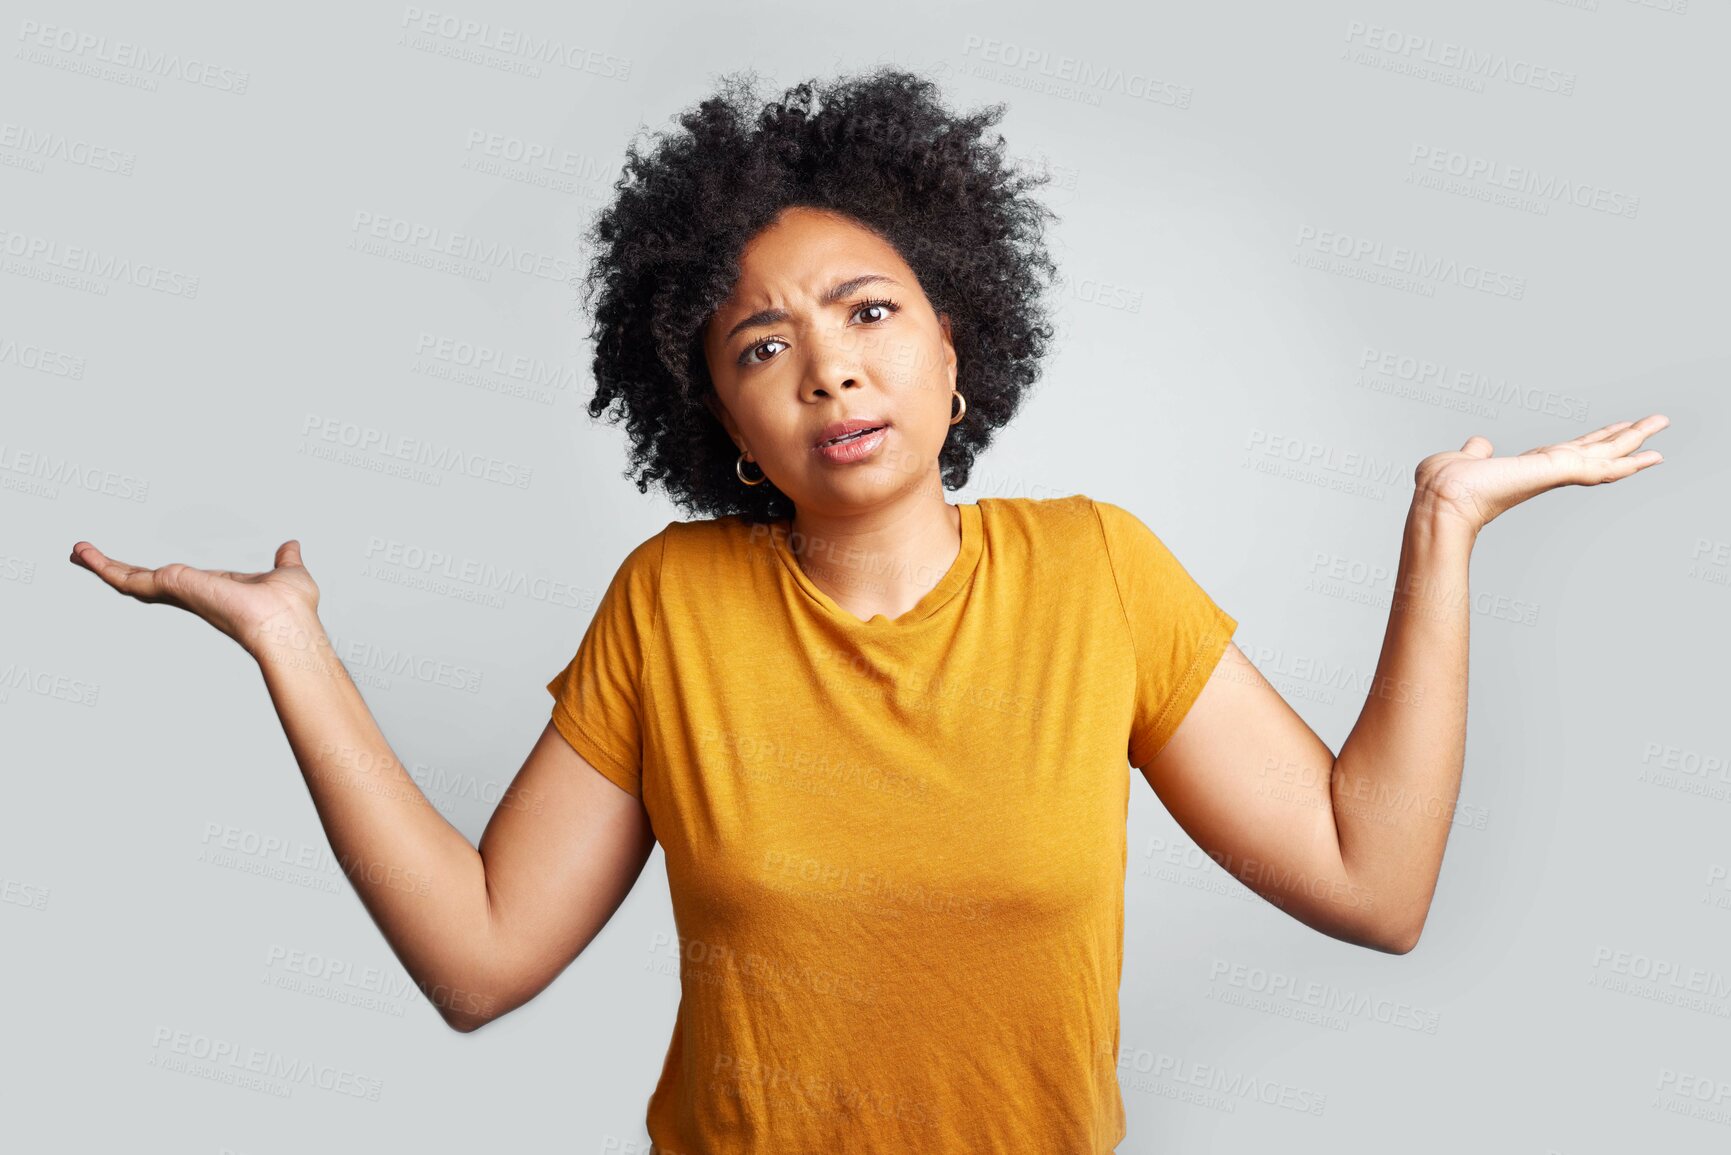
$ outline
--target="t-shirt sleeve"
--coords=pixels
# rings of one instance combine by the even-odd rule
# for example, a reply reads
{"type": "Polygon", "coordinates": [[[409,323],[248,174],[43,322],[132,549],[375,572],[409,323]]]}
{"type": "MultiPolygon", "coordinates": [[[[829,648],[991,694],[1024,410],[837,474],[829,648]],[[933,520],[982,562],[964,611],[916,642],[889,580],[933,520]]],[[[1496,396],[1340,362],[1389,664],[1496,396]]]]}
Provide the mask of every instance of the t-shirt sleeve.
{"type": "Polygon", "coordinates": [[[635,547],[620,565],[600,600],[573,659],[546,686],[553,696],[552,723],[579,754],[616,785],[637,797],[642,798],[643,720],[641,693],[644,667],[658,620],[660,570],[666,535],[666,530],[635,547]]]}
{"type": "Polygon", "coordinates": [[[1136,660],[1136,685],[1133,723],[1128,745],[1128,762],[1139,769],[1147,766],[1175,732],[1221,658],[1237,627],[1237,620],[1220,608],[1174,557],[1157,535],[1132,513],[1110,502],[1092,501],[1105,537],[1107,552],[1136,660]]]}

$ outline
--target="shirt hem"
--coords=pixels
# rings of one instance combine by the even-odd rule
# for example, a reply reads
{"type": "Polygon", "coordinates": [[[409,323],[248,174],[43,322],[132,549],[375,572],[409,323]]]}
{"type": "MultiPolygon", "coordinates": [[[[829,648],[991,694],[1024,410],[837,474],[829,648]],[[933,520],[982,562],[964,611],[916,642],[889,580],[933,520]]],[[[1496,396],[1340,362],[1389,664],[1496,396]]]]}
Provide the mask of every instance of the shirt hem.
{"type": "Polygon", "coordinates": [[[617,754],[596,742],[566,710],[562,700],[556,699],[551,717],[556,728],[572,747],[599,772],[620,788],[635,797],[641,799],[641,786],[637,776],[617,754]]]}
{"type": "Polygon", "coordinates": [[[1139,770],[1156,758],[1173,735],[1167,729],[1169,722],[1180,721],[1201,692],[1208,679],[1205,675],[1213,671],[1236,631],[1237,621],[1216,605],[1212,624],[1187,669],[1173,691],[1154,726],[1153,732],[1160,739],[1144,757],[1132,759],[1139,770]]]}

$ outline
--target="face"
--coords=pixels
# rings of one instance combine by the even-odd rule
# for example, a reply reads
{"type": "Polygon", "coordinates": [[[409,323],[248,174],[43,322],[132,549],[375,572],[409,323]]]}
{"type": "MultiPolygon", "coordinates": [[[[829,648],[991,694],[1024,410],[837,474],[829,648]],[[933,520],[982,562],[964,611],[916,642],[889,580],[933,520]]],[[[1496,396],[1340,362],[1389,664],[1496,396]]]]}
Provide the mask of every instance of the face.
{"type": "Polygon", "coordinates": [[[704,328],[704,352],[715,392],[705,400],[741,451],[803,512],[842,515],[868,511],[938,484],[938,457],[950,428],[957,364],[947,316],[936,314],[911,271],[891,245],[847,218],[805,207],[790,207],[750,241],[741,255],[739,280],[704,328]],[[819,449],[830,425],[860,419],[884,428],[861,437],[849,448],[819,449]]]}

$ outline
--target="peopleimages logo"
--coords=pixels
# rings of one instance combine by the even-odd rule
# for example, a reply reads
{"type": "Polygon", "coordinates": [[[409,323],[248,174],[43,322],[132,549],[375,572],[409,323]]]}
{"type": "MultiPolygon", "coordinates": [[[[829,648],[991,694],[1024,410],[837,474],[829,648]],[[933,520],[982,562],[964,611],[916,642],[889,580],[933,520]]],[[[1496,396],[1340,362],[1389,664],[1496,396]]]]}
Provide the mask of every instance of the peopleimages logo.
{"type": "Polygon", "coordinates": [[[307,413],[302,426],[303,445],[298,452],[320,458],[330,455],[324,450],[339,450],[384,460],[391,460],[420,467],[438,482],[447,473],[527,489],[534,473],[532,467],[443,443],[405,435],[343,419],[307,413]],[[324,446],[307,444],[315,439],[329,444],[324,446]]]}
{"type": "Polygon", "coordinates": [[[1575,421],[1586,421],[1590,403],[1584,398],[1509,380],[1468,366],[1451,365],[1446,362],[1365,345],[1357,359],[1360,372],[1428,388],[1435,391],[1455,393],[1467,398],[1489,401],[1498,406],[1515,405],[1528,411],[1575,421]]]}
{"type": "Polygon", "coordinates": [[[1032,48],[993,38],[970,33],[964,40],[962,57],[992,64],[1041,79],[1073,84],[1097,103],[1096,91],[1112,92],[1147,102],[1188,110],[1194,94],[1191,87],[1136,68],[1126,69],[1064,54],[1055,55],[1043,48],[1032,48]]]}
{"type": "Polygon", "coordinates": [[[248,1077],[270,1083],[278,1090],[290,1093],[295,1085],[305,1085],[349,1097],[379,1102],[382,1094],[382,1081],[342,1067],[295,1058],[266,1048],[247,1046],[196,1032],[157,1026],[153,1033],[149,1065],[196,1075],[221,1082],[235,1083],[248,1077]]]}
{"type": "Polygon", "coordinates": [[[546,64],[556,64],[575,71],[587,72],[610,79],[629,80],[631,60],[519,29],[427,10],[410,5],[405,7],[400,24],[409,32],[436,37],[466,47],[487,50],[546,64]]]}
{"type": "Polygon", "coordinates": [[[1614,216],[1635,218],[1640,204],[1639,197],[1588,182],[1579,181],[1526,166],[1510,165],[1498,160],[1441,147],[1415,143],[1410,150],[1408,162],[1413,168],[1458,178],[1465,182],[1527,195],[1543,202],[1560,202],[1614,216]]]}
{"type": "Polygon", "coordinates": [[[0,122],[0,148],[14,152],[34,165],[33,171],[41,171],[40,161],[57,160],[79,167],[131,176],[137,159],[134,154],[50,130],[40,130],[8,121],[0,122]]]}
{"type": "Polygon", "coordinates": [[[1482,51],[1449,41],[1352,20],[1348,22],[1346,40],[1374,51],[1456,71],[1477,79],[1502,81],[1562,95],[1573,95],[1576,81],[1575,73],[1543,66],[1499,52],[1482,51]]]}
{"type": "Polygon", "coordinates": [[[79,32],[73,29],[23,20],[16,38],[28,47],[54,50],[84,59],[136,70],[159,77],[169,77],[239,95],[246,93],[250,77],[249,72],[216,65],[177,53],[158,51],[124,40],[109,41],[108,37],[79,32]]]}
{"type": "Polygon", "coordinates": [[[1296,246],[1340,259],[1361,262],[1424,282],[1450,283],[1465,288],[1515,300],[1524,299],[1526,278],[1490,269],[1472,262],[1462,262],[1450,257],[1435,256],[1404,246],[1387,247],[1380,240],[1302,225],[1294,242],[1296,246]]]}
{"type": "Polygon", "coordinates": [[[34,234],[17,232],[0,225],[0,255],[94,278],[97,286],[106,294],[105,282],[124,283],[189,299],[196,299],[201,278],[155,264],[136,262],[129,258],[84,246],[64,245],[57,239],[34,234]]]}
{"type": "Polygon", "coordinates": [[[401,218],[381,215],[357,209],[350,224],[352,233],[497,268],[507,267],[522,273],[559,282],[569,281],[576,267],[564,257],[537,252],[401,218]]]}
{"type": "Polygon", "coordinates": [[[85,359],[80,356],[50,349],[0,334],[0,364],[9,364],[54,376],[82,379],[85,372],[85,359]]]}

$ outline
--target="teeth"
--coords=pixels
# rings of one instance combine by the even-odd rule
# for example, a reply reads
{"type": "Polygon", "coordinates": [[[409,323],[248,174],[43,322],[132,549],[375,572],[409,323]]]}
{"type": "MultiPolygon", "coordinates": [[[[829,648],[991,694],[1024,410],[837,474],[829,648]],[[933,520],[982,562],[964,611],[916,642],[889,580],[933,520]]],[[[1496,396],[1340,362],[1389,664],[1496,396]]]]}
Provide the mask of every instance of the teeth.
{"type": "Polygon", "coordinates": [[[833,438],[825,442],[825,444],[837,444],[860,437],[875,431],[875,428],[857,430],[852,433],[833,438]]]}

